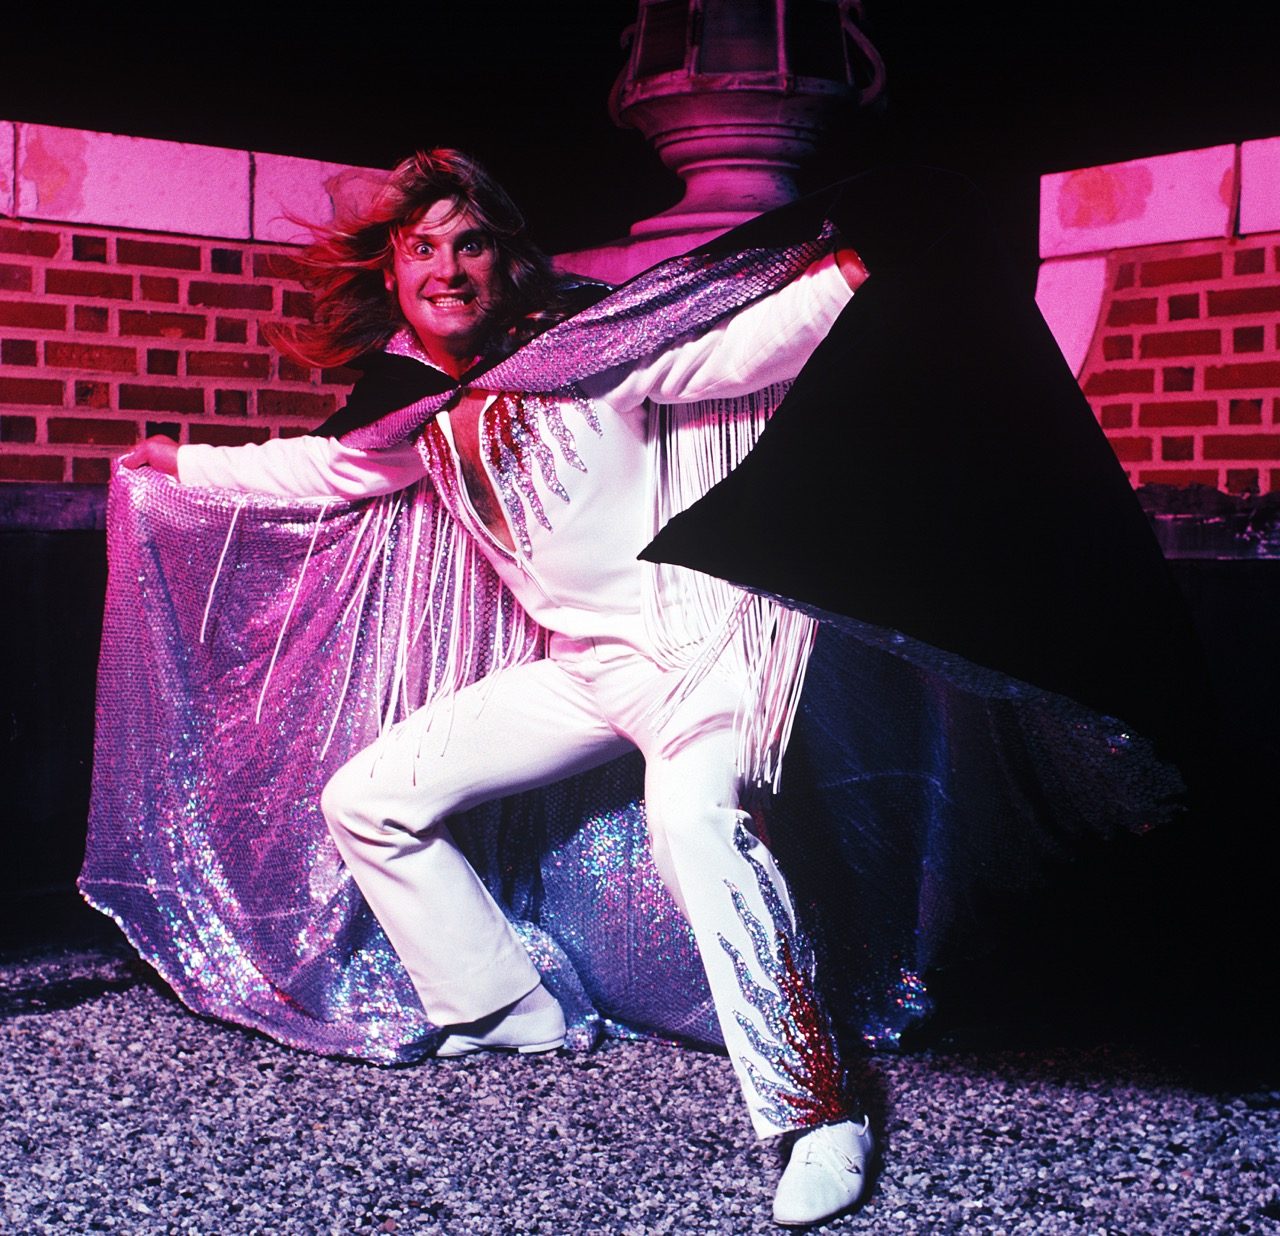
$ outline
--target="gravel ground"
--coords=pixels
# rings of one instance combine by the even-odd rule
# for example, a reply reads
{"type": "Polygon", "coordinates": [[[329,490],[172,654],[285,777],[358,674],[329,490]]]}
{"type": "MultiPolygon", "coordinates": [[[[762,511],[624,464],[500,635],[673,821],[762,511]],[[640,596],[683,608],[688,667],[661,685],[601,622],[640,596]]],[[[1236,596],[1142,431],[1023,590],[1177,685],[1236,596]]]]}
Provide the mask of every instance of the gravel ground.
{"type": "MultiPolygon", "coordinates": [[[[611,1043],[590,1056],[483,1057],[385,1069],[308,1055],[189,1013],[117,942],[11,950],[0,960],[0,1225],[5,1233],[335,1234],[385,1232],[458,1236],[776,1232],[768,1213],[780,1150],[753,1140],[728,1062],[720,1056],[651,1043],[611,1043]]],[[[1280,1082],[1265,1056],[1154,1047],[1139,1045],[935,1048],[863,1063],[863,1085],[887,1150],[864,1209],[824,1227],[832,1233],[1280,1233],[1280,1082]]]]}

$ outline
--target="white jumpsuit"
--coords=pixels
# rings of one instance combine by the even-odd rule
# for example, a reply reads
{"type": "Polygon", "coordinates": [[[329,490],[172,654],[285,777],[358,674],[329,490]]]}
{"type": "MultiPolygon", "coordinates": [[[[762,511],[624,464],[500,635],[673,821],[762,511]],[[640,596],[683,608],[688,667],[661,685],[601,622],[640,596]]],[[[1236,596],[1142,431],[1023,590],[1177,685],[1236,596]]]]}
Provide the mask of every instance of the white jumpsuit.
{"type": "MultiPolygon", "coordinates": [[[[292,496],[364,497],[391,492],[421,480],[432,454],[456,471],[456,483],[436,486],[528,614],[550,633],[547,659],[501,671],[459,692],[446,707],[420,709],[339,770],[324,789],[322,808],[343,858],[409,973],[429,1018],[440,1026],[472,1021],[523,998],[540,980],[519,939],[450,836],[447,819],[462,809],[575,774],[638,747],[646,762],[645,803],[656,867],[693,928],[730,1054],[760,1136],[841,1117],[827,1098],[790,1097],[806,1068],[769,1066],[770,1042],[788,1059],[812,1028],[761,1009],[762,1000],[784,983],[763,973],[757,933],[772,936],[780,907],[790,910],[782,878],[739,807],[734,716],[744,685],[724,664],[717,667],[658,725],[653,716],[677,674],[658,663],[643,617],[643,566],[636,557],[653,535],[647,404],[734,397],[795,376],[851,295],[830,256],[790,284],[701,335],[583,384],[600,429],[591,427],[580,404],[567,400],[539,426],[555,464],[549,472],[525,458],[523,483],[536,495],[507,547],[484,526],[467,497],[446,412],[426,432],[443,434],[449,448],[432,453],[413,445],[363,452],[326,438],[302,437],[237,448],[183,446],[177,458],[181,483],[292,496]]],[[[483,460],[495,493],[512,482],[483,460]]]]}

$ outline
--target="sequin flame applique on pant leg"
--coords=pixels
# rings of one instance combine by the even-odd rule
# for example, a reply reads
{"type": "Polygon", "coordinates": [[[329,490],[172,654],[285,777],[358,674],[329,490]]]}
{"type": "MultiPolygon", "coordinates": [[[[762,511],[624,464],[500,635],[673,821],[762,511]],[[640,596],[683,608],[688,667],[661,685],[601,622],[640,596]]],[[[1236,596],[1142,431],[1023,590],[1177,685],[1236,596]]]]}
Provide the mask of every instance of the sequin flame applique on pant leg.
{"type": "Polygon", "coordinates": [[[829,1018],[815,987],[813,949],[794,921],[767,872],[751,852],[757,842],[740,823],[735,833],[735,845],[755,873],[759,894],[772,922],[768,929],[752,911],[740,889],[726,880],[737,916],[749,938],[760,972],[774,987],[757,982],[740,950],[721,934],[719,942],[732,961],[742,996],[763,1023],[763,1031],[741,1009],[734,1016],[756,1055],[769,1066],[777,1080],[770,1079],[754,1061],[744,1058],[743,1063],[763,1103],[763,1115],[781,1131],[812,1127],[849,1117],[848,1081],[829,1018]]]}

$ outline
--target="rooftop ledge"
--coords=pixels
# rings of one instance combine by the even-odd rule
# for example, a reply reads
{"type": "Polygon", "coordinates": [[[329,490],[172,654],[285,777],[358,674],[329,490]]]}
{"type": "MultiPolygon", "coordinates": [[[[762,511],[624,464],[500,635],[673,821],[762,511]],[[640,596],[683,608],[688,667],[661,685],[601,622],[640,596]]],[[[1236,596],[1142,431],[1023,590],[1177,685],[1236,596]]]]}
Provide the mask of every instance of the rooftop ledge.
{"type": "Polygon", "coordinates": [[[305,230],[288,217],[327,223],[344,203],[368,198],[383,183],[384,171],[274,154],[119,135],[8,120],[0,122],[0,216],[236,240],[294,243],[306,240],[305,230]]]}

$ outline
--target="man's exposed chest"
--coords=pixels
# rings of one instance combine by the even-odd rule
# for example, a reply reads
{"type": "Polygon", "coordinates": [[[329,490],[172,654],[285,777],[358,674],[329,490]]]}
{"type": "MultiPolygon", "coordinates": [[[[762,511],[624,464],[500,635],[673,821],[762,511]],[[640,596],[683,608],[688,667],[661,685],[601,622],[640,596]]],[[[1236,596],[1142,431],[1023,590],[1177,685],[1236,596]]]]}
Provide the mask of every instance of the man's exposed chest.
{"type": "Polygon", "coordinates": [[[481,423],[489,397],[487,392],[467,391],[449,413],[454,448],[464,489],[474,511],[491,534],[508,550],[514,552],[515,546],[501,503],[482,461],[482,440],[481,423]]]}

